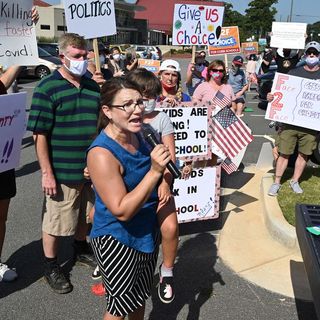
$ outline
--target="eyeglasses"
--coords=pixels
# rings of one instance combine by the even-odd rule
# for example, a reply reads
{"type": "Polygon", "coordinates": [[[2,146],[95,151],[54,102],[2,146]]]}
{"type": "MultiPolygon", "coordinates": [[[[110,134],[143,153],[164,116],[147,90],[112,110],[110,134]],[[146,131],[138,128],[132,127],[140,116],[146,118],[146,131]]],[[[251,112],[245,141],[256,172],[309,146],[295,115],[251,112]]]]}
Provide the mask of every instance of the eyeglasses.
{"type": "Polygon", "coordinates": [[[311,55],[312,54],[316,56],[320,55],[318,54],[320,53],[316,50],[307,50],[306,53],[306,55],[311,55]]]}
{"type": "Polygon", "coordinates": [[[144,111],[145,107],[145,103],[143,99],[140,99],[136,101],[131,100],[122,105],[111,105],[109,106],[115,108],[119,108],[121,109],[127,113],[133,113],[135,110],[137,105],[141,111],[144,111]]]}
{"type": "Polygon", "coordinates": [[[224,73],[225,72],[224,69],[211,69],[210,72],[219,72],[224,73]]]}

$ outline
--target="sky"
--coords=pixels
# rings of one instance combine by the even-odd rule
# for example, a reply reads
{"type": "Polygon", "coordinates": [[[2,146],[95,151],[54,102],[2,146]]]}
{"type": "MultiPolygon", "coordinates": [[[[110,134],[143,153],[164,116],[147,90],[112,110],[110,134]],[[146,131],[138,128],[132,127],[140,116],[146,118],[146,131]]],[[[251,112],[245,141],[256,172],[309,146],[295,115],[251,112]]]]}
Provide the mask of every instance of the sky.
{"type": "MultiPolygon", "coordinates": [[[[276,21],[281,21],[286,22],[288,17],[290,14],[291,3],[293,3],[292,18],[292,22],[299,22],[312,23],[320,21],[320,0],[278,0],[278,2],[275,6],[278,12],[276,16],[276,21]]],[[[233,9],[240,12],[240,13],[244,14],[249,2],[252,0],[225,0],[233,5],[233,9]]],[[[60,3],[60,0],[43,0],[46,2],[51,4],[55,4],[60,3]]],[[[167,1],[165,0],[157,0],[160,1],[167,1]]]]}

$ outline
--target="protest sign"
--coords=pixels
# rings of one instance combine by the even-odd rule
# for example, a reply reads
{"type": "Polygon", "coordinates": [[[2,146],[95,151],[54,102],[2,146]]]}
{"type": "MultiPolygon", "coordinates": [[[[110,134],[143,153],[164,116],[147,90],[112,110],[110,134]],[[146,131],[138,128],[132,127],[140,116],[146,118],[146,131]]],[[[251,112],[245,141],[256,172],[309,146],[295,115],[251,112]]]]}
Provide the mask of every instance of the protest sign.
{"type": "Polygon", "coordinates": [[[162,63],[158,60],[146,59],[138,59],[138,65],[140,68],[144,68],[156,74],[158,74],[160,67],[160,63],[162,63]]]}
{"type": "Polygon", "coordinates": [[[219,217],[219,206],[220,184],[220,166],[215,167],[208,167],[196,169],[193,169],[189,178],[190,179],[185,180],[181,178],[174,181],[173,193],[175,200],[177,217],[179,223],[210,219],[214,219],[219,217]]]}
{"type": "Polygon", "coordinates": [[[22,92],[20,93],[10,94],[4,95],[0,95],[0,137],[1,135],[0,144],[0,172],[2,172],[17,167],[19,164],[21,145],[21,141],[26,127],[26,114],[25,110],[26,106],[27,92],[22,92]]]}
{"type": "Polygon", "coordinates": [[[34,65],[39,64],[39,60],[36,37],[35,28],[31,18],[32,16],[32,0],[1,0],[0,21],[0,63],[5,69],[13,64],[24,65],[34,65]]]}
{"type": "Polygon", "coordinates": [[[157,104],[157,110],[167,113],[173,123],[175,139],[176,153],[176,157],[182,160],[186,160],[207,159],[211,158],[211,139],[212,141],[211,131],[209,131],[209,124],[211,112],[211,103],[205,103],[197,104],[190,102],[182,102],[177,104],[174,108],[166,102],[161,102],[157,104]]]}
{"type": "Polygon", "coordinates": [[[305,39],[307,24],[305,23],[280,22],[279,22],[272,22],[272,29],[270,47],[280,48],[301,49],[305,48],[305,39]]]}
{"type": "Polygon", "coordinates": [[[245,56],[247,56],[251,54],[258,54],[258,42],[242,42],[241,45],[242,51],[245,56]]]}
{"type": "Polygon", "coordinates": [[[72,32],[77,33],[83,36],[87,39],[96,38],[116,34],[116,26],[115,15],[114,0],[104,0],[100,1],[84,0],[64,0],[65,15],[68,32],[72,32]]]}
{"type": "Polygon", "coordinates": [[[175,4],[174,9],[172,44],[175,45],[216,45],[220,37],[224,11],[224,6],[208,6],[184,4],[175,4]]]}
{"type": "Polygon", "coordinates": [[[215,55],[218,54],[225,54],[236,53],[240,52],[240,44],[239,31],[237,26],[232,26],[230,27],[222,27],[221,31],[221,35],[219,40],[216,46],[208,46],[208,50],[209,56],[215,55]]]}
{"type": "Polygon", "coordinates": [[[274,96],[274,100],[269,104],[266,113],[266,119],[290,124],[301,127],[312,129],[319,131],[320,109],[320,82],[317,80],[313,80],[294,76],[286,74],[276,73],[271,91],[274,96]]]}

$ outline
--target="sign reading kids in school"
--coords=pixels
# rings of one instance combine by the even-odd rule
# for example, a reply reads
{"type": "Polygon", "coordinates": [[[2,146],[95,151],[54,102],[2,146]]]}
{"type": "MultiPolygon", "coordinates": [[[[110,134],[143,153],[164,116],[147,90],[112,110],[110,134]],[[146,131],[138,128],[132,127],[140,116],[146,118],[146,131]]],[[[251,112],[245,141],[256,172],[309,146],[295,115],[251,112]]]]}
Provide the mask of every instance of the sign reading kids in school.
{"type": "Polygon", "coordinates": [[[186,160],[207,159],[211,158],[211,143],[212,137],[209,128],[211,110],[211,106],[209,103],[197,104],[190,102],[182,102],[177,104],[174,108],[164,101],[157,104],[157,109],[166,113],[170,118],[173,124],[174,130],[176,153],[176,157],[180,159],[186,160]]]}
{"type": "Polygon", "coordinates": [[[216,46],[208,46],[208,49],[209,55],[224,54],[239,53],[240,51],[240,44],[239,31],[237,26],[232,26],[230,27],[222,27],[221,31],[221,35],[219,40],[216,46]]]}
{"type": "Polygon", "coordinates": [[[115,9],[114,4],[114,0],[101,0],[97,1],[93,0],[64,0],[65,15],[68,32],[78,33],[88,39],[96,38],[116,34],[115,9]]]}
{"type": "Polygon", "coordinates": [[[217,44],[220,37],[224,11],[224,6],[209,6],[185,4],[175,4],[174,9],[172,44],[175,45],[210,45],[212,46],[217,44]]]}
{"type": "Polygon", "coordinates": [[[0,64],[5,68],[6,68],[14,64],[23,65],[35,65],[39,64],[39,61],[37,45],[35,27],[32,21],[32,0],[1,0],[0,21],[0,64]]]}
{"type": "Polygon", "coordinates": [[[316,80],[313,80],[280,73],[276,73],[273,83],[273,86],[271,91],[274,96],[273,100],[268,106],[266,113],[266,119],[294,125],[305,128],[313,129],[319,132],[320,110],[320,82],[316,80]]]}

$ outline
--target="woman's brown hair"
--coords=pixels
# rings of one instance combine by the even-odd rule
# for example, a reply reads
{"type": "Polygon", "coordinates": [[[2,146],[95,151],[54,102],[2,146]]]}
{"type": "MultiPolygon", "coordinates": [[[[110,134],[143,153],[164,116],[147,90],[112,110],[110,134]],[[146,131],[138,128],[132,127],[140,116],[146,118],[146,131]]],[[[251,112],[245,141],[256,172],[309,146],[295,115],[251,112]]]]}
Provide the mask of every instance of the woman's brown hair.
{"type": "Polygon", "coordinates": [[[211,70],[216,68],[217,67],[223,67],[224,70],[223,75],[224,73],[222,80],[221,78],[221,83],[224,83],[224,85],[227,81],[226,70],[225,63],[221,60],[213,60],[209,65],[207,68],[206,82],[207,80],[208,82],[211,78],[211,76],[210,74],[211,70]]]}

